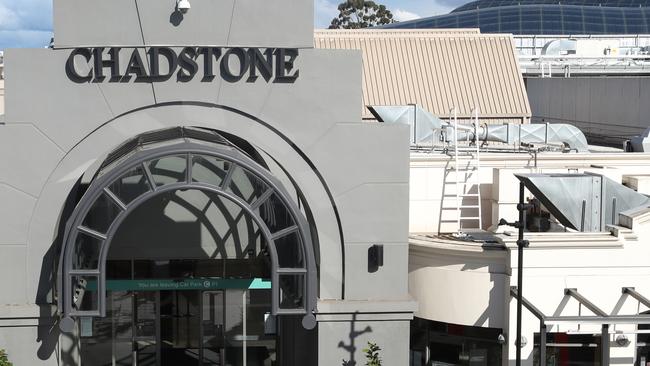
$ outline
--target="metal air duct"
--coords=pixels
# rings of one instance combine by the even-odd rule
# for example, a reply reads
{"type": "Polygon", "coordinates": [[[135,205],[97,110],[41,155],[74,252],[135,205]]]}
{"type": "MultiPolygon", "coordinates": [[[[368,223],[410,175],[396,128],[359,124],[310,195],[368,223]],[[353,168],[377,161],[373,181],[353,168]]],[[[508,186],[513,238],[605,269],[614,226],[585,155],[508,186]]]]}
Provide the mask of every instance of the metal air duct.
{"type": "Polygon", "coordinates": [[[577,230],[585,232],[597,232],[604,231],[607,225],[619,225],[619,213],[644,206],[650,205],[650,198],[601,175],[585,173],[583,174],[519,174],[515,175],[526,187],[562,225],[577,230]]]}
{"type": "MultiPolygon", "coordinates": [[[[501,142],[509,144],[528,144],[532,143],[555,144],[562,144],[570,149],[579,152],[588,152],[588,143],[583,133],[574,126],[566,124],[516,124],[510,123],[501,125],[490,125],[484,124],[478,127],[478,136],[475,136],[474,128],[467,126],[458,125],[457,140],[464,140],[501,142]]],[[[411,126],[411,136],[410,140],[412,145],[431,141],[434,134],[438,131],[445,132],[448,138],[453,136],[451,124],[440,119],[416,105],[407,105],[405,106],[367,106],[371,113],[376,117],[379,122],[407,124],[411,126]]]]}

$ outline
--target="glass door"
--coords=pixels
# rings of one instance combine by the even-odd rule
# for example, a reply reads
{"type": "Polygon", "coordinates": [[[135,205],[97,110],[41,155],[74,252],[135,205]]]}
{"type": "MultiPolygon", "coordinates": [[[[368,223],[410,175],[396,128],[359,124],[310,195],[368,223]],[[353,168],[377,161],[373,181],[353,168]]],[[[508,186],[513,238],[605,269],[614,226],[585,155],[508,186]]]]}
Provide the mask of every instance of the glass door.
{"type": "Polygon", "coordinates": [[[136,361],[135,366],[157,366],[159,362],[158,334],[159,292],[155,291],[141,291],[133,293],[135,306],[133,323],[135,332],[133,342],[134,356],[136,361]]]}
{"type": "Polygon", "coordinates": [[[130,366],[134,365],[133,354],[134,356],[133,344],[133,312],[134,308],[132,291],[112,291],[110,293],[112,301],[111,311],[113,340],[112,364],[116,366],[130,366]]]}
{"type": "Polygon", "coordinates": [[[224,291],[206,291],[202,293],[201,341],[202,345],[201,365],[208,366],[224,366],[224,296],[224,291]]]}
{"type": "Polygon", "coordinates": [[[161,366],[198,366],[200,361],[200,291],[180,291],[160,291],[160,338],[161,366]]]}

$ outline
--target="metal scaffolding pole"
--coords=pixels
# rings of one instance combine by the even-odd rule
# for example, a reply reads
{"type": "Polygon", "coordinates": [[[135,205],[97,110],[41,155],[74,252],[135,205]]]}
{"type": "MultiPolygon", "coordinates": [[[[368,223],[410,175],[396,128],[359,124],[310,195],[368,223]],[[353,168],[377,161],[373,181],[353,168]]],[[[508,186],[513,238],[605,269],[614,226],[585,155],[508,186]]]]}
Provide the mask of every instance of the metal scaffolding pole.
{"type": "Polygon", "coordinates": [[[601,366],[610,366],[610,355],[609,332],[609,324],[603,324],[601,334],[601,366]]]}
{"type": "Polygon", "coordinates": [[[524,239],[524,232],[526,225],[526,212],[528,205],[524,203],[525,197],[525,186],[523,182],[520,182],[519,203],[517,206],[519,213],[519,221],[515,225],[518,230],[518,238],[517,242],[518,250],[518,269],[517,304],[517,318],[516,351],[516,366],[521,366],[521,360],[522,316],[523,272],[523,249],[529,245],[528,241],[524,239]]]}
{"type": "Polygon", "coordinates": [[[547,327],[543,320],[540,320],[540,354],[539,352],[540,358],[540,366],[545,365],[547,365],[546,360],[546,339],[547,327]]]}
{"type": "Polygon", "coordinates": [[[518,238],[517,242],[518,250],[517,289],[516,293],[517,301],[517,311],[516,338],[515,342],[516,350],[516,366],[521,366],[521,330],[522,326],[523,284],[523,250],[530,245],[528,241],[524,239],[524,231],[526,227],[526,211],[532,206],[525,203],[525,186],[523,181],[520,183],[519,202],[516,209],[519,211],[519,220],[514,223],[509,223],[504,219],[499,220],[499,225],[506,225],[514,227],[518,229],[518,238]]]}

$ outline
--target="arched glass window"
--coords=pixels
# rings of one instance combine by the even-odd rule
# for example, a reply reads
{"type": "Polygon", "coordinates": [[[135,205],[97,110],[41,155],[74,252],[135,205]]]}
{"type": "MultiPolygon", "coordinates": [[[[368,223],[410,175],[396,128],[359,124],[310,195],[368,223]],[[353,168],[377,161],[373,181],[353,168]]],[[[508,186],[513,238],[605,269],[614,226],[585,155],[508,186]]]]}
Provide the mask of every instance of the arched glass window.
{"type": "Polygon", "coordinates": [[[123,220],[136,208],[151,199],[165,193],[188,190],[199,190],[228,202],[250,217],[263,236],[271,258],[272,314],[305,314],[308,321],[304,324],[315,325],[313,315],[316,305],[316,270],[315,257],[307,221],[281,184],[272,174],[216,133],[198,129],[178,128],[146,134],[126,143],[107,158],[68,221],[60,263],[59,276],[59,310],[64,320],[60,323],[63,330],[70,330],[74,316],[105,316],[106,260],[112,239],[123,220]]]}

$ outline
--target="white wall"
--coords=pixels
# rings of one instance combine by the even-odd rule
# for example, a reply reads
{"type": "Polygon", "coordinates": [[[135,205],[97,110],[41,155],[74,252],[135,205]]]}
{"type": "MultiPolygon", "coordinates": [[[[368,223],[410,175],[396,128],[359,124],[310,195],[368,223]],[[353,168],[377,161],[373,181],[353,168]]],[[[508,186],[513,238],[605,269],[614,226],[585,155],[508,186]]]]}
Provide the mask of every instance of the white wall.
{"type": "MultiPolygon", "coordinates": [[[[558,153],[538,154],[536,158],[530,153],[487,153],[481,155],[481,168],[480,173],[483,229],[487,229],[496,224],[500,218],[513,219],[517,218],[516,205],[518,203],[519,181],[514,177],[514,173],[550,173],[591,172],[603,175],[619,183],[629,176],[650,175],[650,154],[614,153],[589,153],[579,154],[575,153],[565,154],[558,153]]],[[[448,168],[453,165],[453,159],[447,155],[435,153],[411,155],[409,206],[409,232],[414,233],[448,233],[457,231],[456,189],[454,171],[448,168]]],[[[470,210],[465,216],[474,216],[470,210]]],[[[476,185],[469,191],[476,192],[476,185]]]]}
{"type": "MultiPolygon", "coordinates": [[[[530,247],[525,251],[523,295],[546,315],[593,315],[575,300],[564,295],[565,288],[575,288],[609,315],[630,315],[649,310],[621,292],[622,287],[633,287],[646,296],[650,295],[650,212],[634,217],[631,228],[620,228],[612,233],[529,233],[530,247]]],[[[414,235],[411,239],[409,266],[409,292],[420,303],[416,316],[438,321],[477,326],[503,327],[507,342],[505,364],[515,364],[516,302],[509,297],[509,286],[517,284],[516,236],[500,236],[509,248],[500,255],[471,243],[432,237],[424,240],[414,235]]],[[[501,217],[511,220],[517,219],[516,205],[518,201],[519,183],[513,174],[527,172],[594,172],[620,182],[630,176],[650,175],[650,154],[552,154],[524,157],[520,154],[486,154],[481,175],[483,200],[490,202],[483,208],[491,212],[483,215],[494,223],[501,217]]],[[[441,184],[449,158],[441,156],[417,157],[411,159],[411,232],[436,232],[443,215],[434,207],[444,201],[441,184]]],[[[634,334],[627,334],[630,344],[623,347],[616,344],[613,333],[610,337],[610,352],[612,365],[633,365],[636,347],[634,334]]],[[[523,318],[523,335],[529,340],[522,353],[525,365],[532,365],[534,332],[539,332],[539,320],[524,309],[523,318]]],[[[584,332],[600,334],[600,325],[565,324],[549,326],[548,332],[584,332]]],[[[610,332],[633,332],[637,327],[633,325],[611,325],[610,332]]],[[[453,224],[445,223],[445,231],[455,231],[453,224]]]]}

